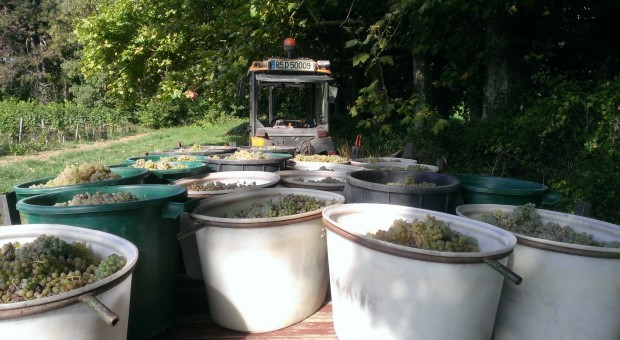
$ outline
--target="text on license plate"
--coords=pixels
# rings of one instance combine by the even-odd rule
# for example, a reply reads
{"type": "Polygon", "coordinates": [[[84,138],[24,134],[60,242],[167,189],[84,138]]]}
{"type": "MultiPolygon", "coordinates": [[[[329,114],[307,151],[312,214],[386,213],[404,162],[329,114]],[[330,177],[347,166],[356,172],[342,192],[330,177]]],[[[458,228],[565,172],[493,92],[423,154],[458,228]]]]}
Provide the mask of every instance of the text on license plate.
{"type": "Polygon", "coordinates": [[[272,70],[297,71],[301,71],[314,72],[316,69],[314,61],[302,60],[269,60],[269,69],[272,70]]]}

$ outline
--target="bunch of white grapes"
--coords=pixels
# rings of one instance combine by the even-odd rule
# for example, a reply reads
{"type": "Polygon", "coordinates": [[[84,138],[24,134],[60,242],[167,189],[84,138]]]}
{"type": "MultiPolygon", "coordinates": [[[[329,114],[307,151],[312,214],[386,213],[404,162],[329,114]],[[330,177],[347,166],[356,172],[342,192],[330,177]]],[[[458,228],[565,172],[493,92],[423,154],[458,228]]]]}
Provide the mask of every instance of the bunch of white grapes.
{"type": "Polygon", "coordinates": [[[257,202],[244,209],[239,209],[231,211],[227,216],[229,218],[266,218],[286,216],[304,213],[321,209],[331,204],[335,204],[335,201],[328,202],[309,196],[297,194],[287,194],[277,198],[269,200],[257,202]]]}
{"type": "Polygon", "coordinates": [[[337,163],[346,163],[351,162],[349,158],[336,155],[320,155],[316,154],[312,155],[305,155],[299,154],[294,157],[294,160],[299,161],[314,162],[337,163]]]}
{"type": "Polygon", "coordinates": [[[620,241],[614,241],[608,242],[595,240],[592,235],[584,232],[578,233],[570,226],[560,226],[558,223],[552,222],[543,223],[541,216],[537,212],[534,203],[528,203],[514,208],[513,212],[508,213],[501,210],[495,210],[490,214],[485,214],[479,219],[482,221],[515,233],[527,236],[565,243],[584,245],[588,246],[620,248],[620,241]]]}
{"type": "Polygon", "coordinates": [[[63,171],[56,177],[43,184],[35,185],[30,187],[41,187],[39,188],[73,185],[84,183],[101,181],[120,178],[121,176],[112,172],[109,168],[102,164],[83,163],[78,165],[76,164],[67,165],[63,171]]]}
{"type": "Polygon", "coordinates": [[[112,254],[101,260],[84,243],[76,242],[70,244],[55,236],[42,235],[32,241],[22,244],[18,242],[10,242],[3,245],[0,254],[0,304],[32,300],[56,295],[92,284],[111,275],[124,267],[126,263],[126,259],[120,255],[112,254]]]}
{"type": "Polygon", "coordinates": [[[435,183],[429,182],[415,182],[415,181],[412,175],[406,175],[405,180],[404,182],[388,182],[387,185],[392,186],[407,187],[414,186],[418,186],[435,187],[436,185],[435,183]]]}
{"type": "Polygon", "coordinates": [[[256,186],[256,182],[247,183],[244,181],[242,182],[226,183],[219,181],[215,181],[213,182],[209,182],[202,184],[195,183],[188,186],[187,189],[189,191],[211,191],[228,190],[252,186],[256,186]]]}
{"type": "Polygon", "coordinates": [[[153,160],[138,159],[131,167],[138,168],[144,168],[150,170],[162,170],[179,169],[188,168],[187,164],[172,164],[175,162],[169,162],[165,160],[151,161],[153,160]]]}
{"type": "Polygon", "coordinates": [[[388,230],[380,230],[375,233],[369,233],[368,236],[388,242],[400,245],[427,250],[453,252],[478,252],[477,239],[476,239],[453,230],[445,221],[437,219],[435,216],[427,215],[425,220],[415,219],[411,222],[401,219],[395,220],[388,230]]]}
{"type": "Polygon", "coordinates": [[[133,201],[137,201],[138,199],[136,196],[129,192],[125,192],[105,193],[97,192],[94,194],[87,192],[76,194],[71,200],[54,204],[54,206],[74,206],[93,205],[110,204],[128,202],[133,201]]]}

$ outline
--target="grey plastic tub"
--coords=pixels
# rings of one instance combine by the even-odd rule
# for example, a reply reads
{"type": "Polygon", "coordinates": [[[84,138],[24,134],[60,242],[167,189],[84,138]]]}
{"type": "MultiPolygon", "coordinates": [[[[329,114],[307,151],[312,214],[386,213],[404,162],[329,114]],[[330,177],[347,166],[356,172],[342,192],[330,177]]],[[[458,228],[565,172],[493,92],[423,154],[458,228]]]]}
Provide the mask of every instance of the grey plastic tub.
{"type": "Polygon", "coordinates": [[[348,174],[344,190],[347,203],[374,203],[393,204],[427,209],[435,211],[453,213],[456,205],[456,198],[459,188],[459,181],[456,177],[444,174],[424,172],[399,171],[362,170],[348,174]],[[437,186],[416,185],[412,186],[399,186],[387,185],[391,182],[404,182],[407,176],[412,176],[415,183],[428,182],[433,183],[437,186]]]}

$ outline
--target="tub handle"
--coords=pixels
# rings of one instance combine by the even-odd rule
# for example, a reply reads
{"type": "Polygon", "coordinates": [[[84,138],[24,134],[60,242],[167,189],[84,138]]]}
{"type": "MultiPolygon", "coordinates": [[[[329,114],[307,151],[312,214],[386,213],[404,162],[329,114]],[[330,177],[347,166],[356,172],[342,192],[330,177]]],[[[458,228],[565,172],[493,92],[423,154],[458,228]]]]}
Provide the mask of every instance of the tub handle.
{"type": "Polygon", "coordinates": [[[162,218],[171,219],[175,219],[179,217],[181,213],[190,211],[194,209],[199,205],[200,201],[198,198],[190,197],[186,197],[183,201],[179,202],[170,202],[163,208],[162,213],[162,218]]]}
{"type": "Polygon", "coordinates": [[[490,259],[486,258],[482,260],[506,278],[516,285],[520,285],[522,283],[523,279],[518,275],[498,261],[494,259],[490,259]]]}
{"type": "Polygon", "coordinates": [[[203,228],[213,224],[206,221],[196,222],[192,221],[191,226],[190,225],[187,229],[180,231],[177,235],[177,240],[181,240],[192,235],[198,231],[199,230],[203,228]]]}
{"type": "Polygon", "coordinates": [[[112,326],[116,325],[119,320],[119,316],[117,315],[106,306],[94,296],[91,294],[84,294],[79,297],[79,300],[90,308],[97,314],[100,319],[104,321],[107,325],[112,326]]]}

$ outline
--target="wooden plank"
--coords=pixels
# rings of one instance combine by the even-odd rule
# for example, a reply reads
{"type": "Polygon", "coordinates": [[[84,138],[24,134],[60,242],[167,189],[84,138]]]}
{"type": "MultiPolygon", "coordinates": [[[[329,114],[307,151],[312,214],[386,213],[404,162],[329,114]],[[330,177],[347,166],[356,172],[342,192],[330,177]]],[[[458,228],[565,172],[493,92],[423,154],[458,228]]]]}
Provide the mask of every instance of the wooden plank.
{"type": "Polygon", "coordinates": [[[9,192],[0,194],[0,225],[7,225],[18,224],[20,223],[19,214],[15,208],[16,200],[16,196],[15,192],[9,192]]]}

